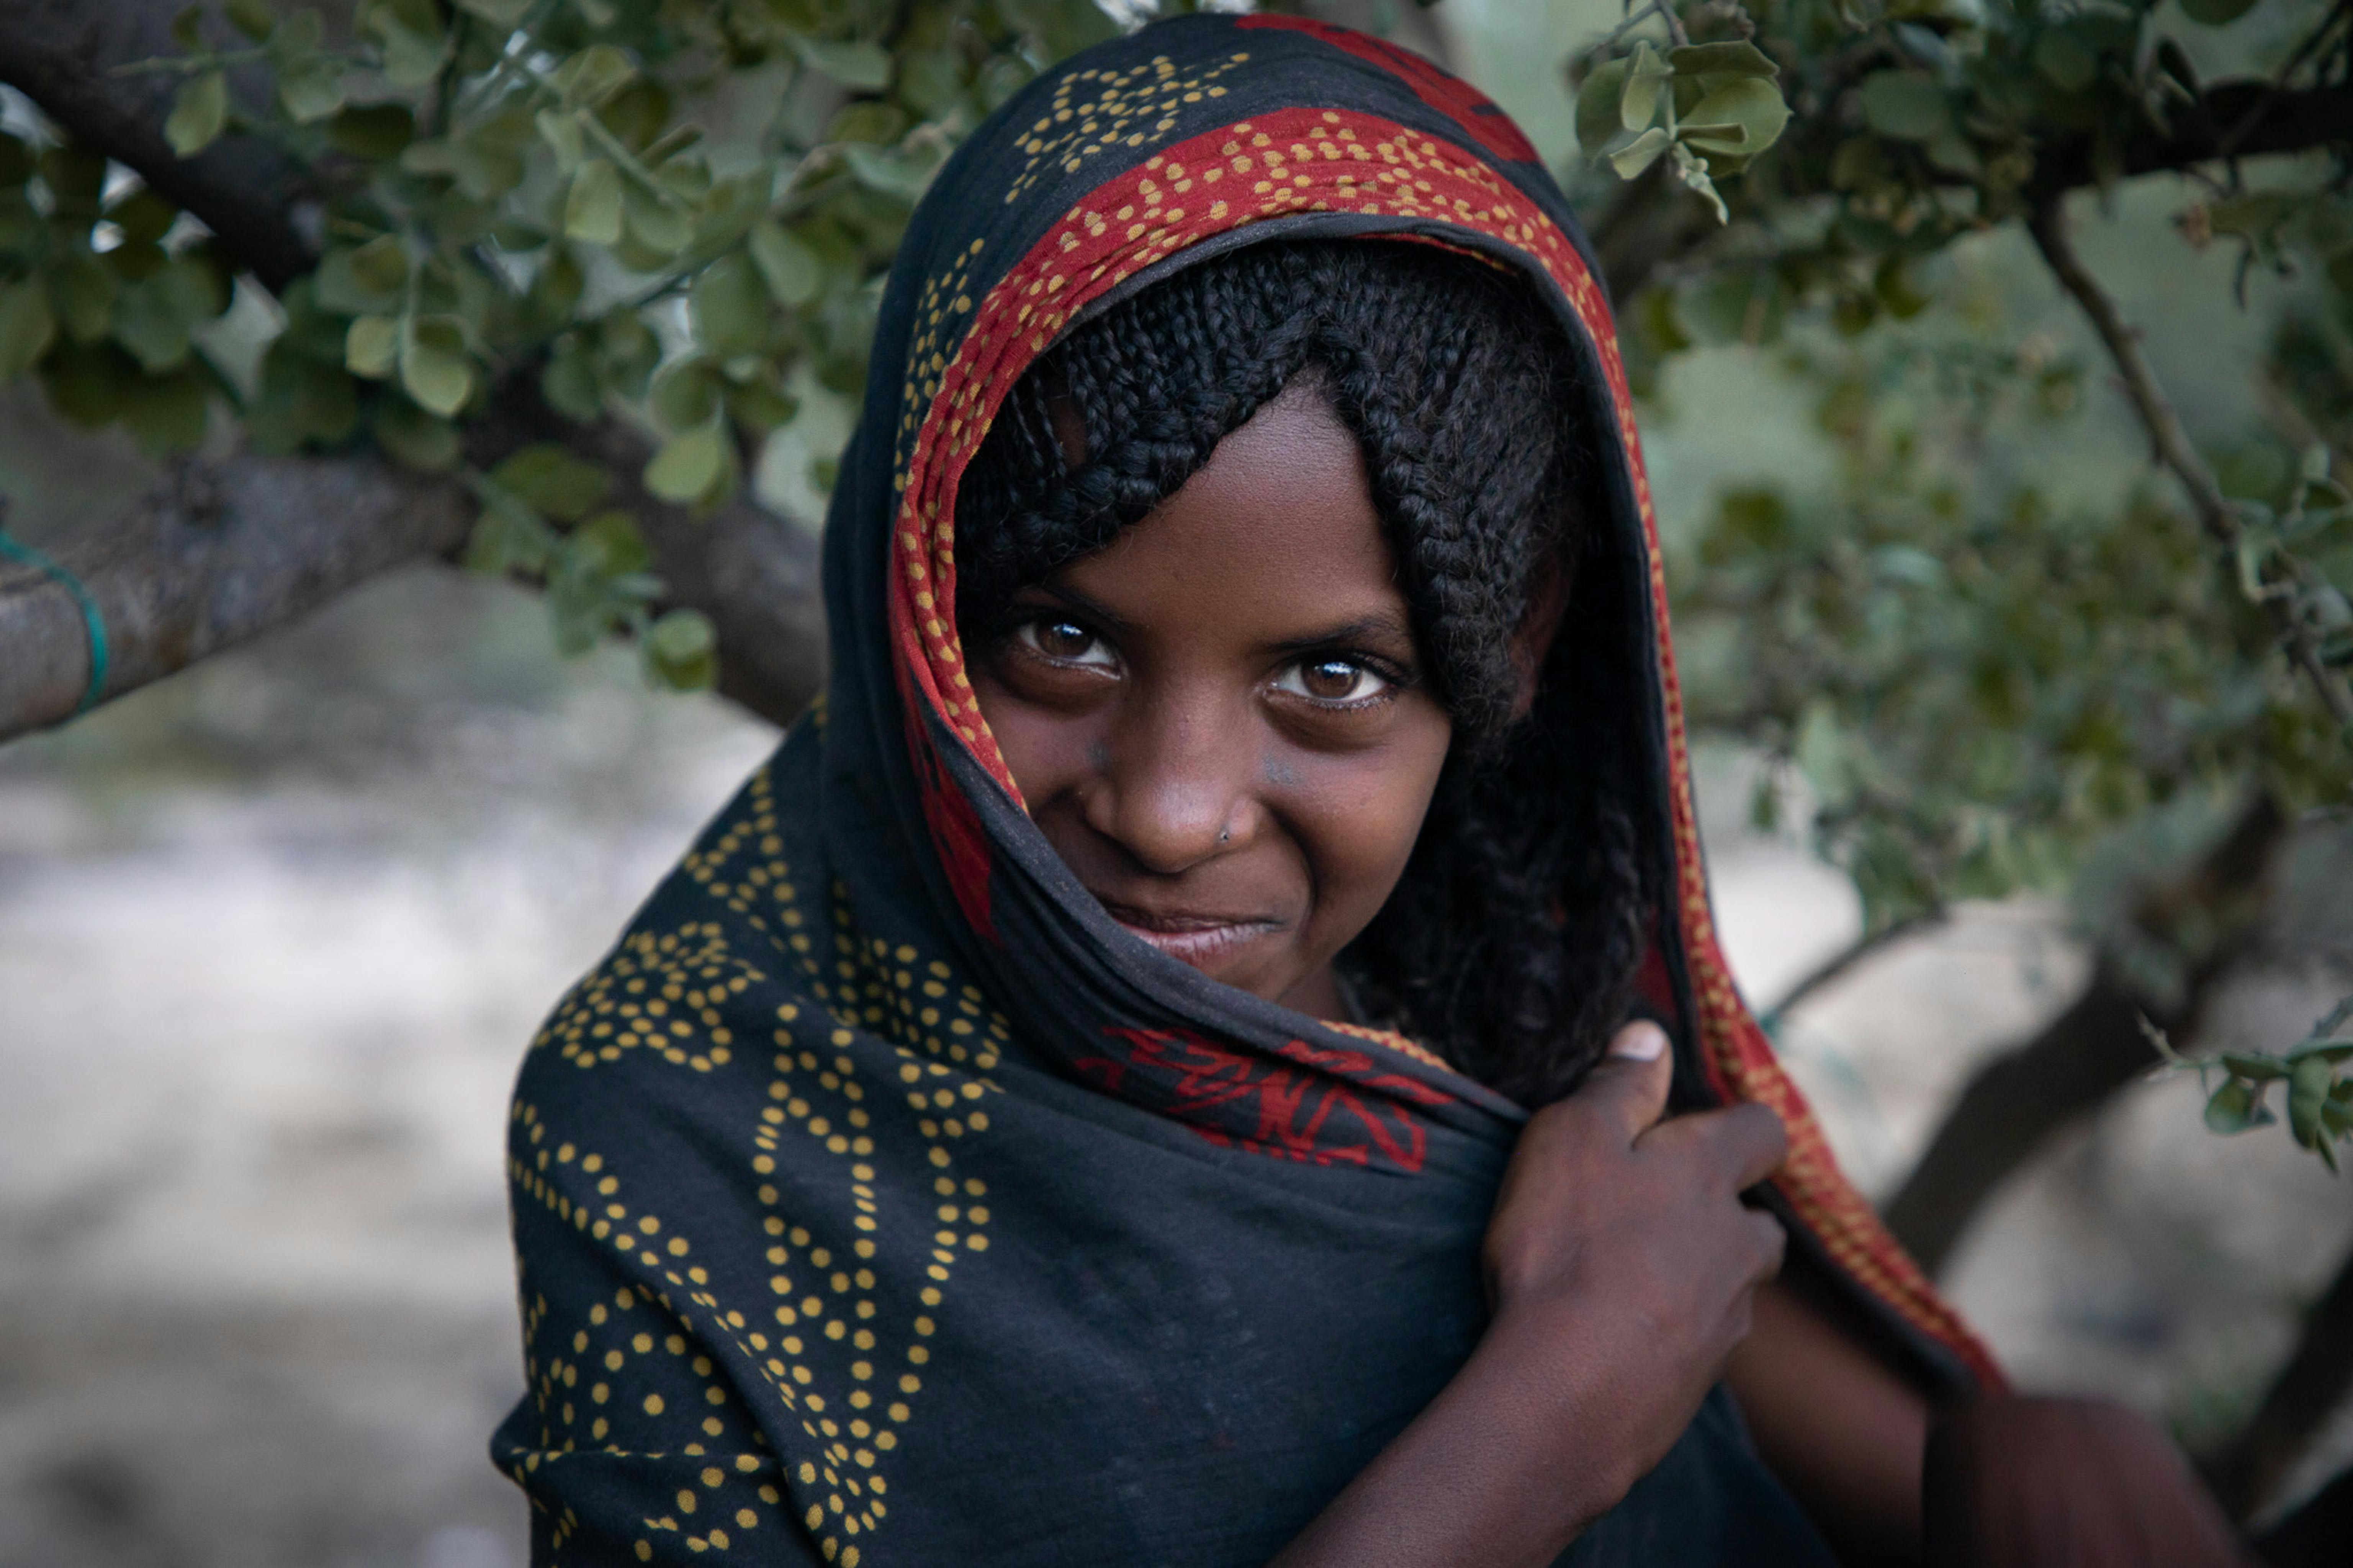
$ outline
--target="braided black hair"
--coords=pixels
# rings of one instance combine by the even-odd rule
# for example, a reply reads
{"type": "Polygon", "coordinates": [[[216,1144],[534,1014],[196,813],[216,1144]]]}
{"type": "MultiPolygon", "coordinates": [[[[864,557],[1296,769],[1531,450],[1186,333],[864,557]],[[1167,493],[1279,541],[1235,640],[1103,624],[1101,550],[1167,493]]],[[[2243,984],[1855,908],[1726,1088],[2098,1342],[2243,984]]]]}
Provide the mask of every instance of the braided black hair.
{"type": "Polygon", "coordinates": [[[1651,898],[1630,795],[1632,680],[1623,644],[1572,602],[1526,721],[1512,721],[1520,683],[1510,648],[1548,555],[1566,573],[1594,563],[1579,494],[1591,482],[1561,330],[1523,281],[1484,262],[1421,244],[1280,240],[1247,246],[1176,272],[1079,326],[1038,362],[1011,393],[961,484],[956,516],[959,620],[969,638],[985,636],[1018,588],[1102,546],[1185,484],[1223,438],[1298,379],[1315,386],[1357,438],[1436,691],[1457,735],[1409,867],[1381,912],[1344,954],[1341,965],[1367,1005],[1499,1091],[1535,1104],[1571,1089],[1625,1014],[1651,898]],[[1083,461],[1067,461],[1055,417],[1058,403],[1083,425],[1083,461]]]}

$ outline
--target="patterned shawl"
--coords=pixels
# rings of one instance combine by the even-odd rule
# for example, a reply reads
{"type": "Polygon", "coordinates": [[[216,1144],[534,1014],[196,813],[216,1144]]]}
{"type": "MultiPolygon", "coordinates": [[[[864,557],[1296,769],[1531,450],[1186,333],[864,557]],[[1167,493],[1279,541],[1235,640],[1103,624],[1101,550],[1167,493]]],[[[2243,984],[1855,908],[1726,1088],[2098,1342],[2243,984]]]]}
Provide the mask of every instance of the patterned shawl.
{"type": "MultiPolygon", "coordinates": [[[[1524,1110],[1398,1035],[1316,1021],[1211,981],[1121,931],[1073,879],[1027,817],[968,684],[953,615],[955,487],[1007,390],[1071,321],[1204,256],[1261,238],[1365,236],[1439,243],[1518,269],[1561,318],[1608,468],[1606,511],[1571,613],[1609,617],[1651,697],[1640,756],[1666,886],[1645,987],[1676,1039],[1679,1104],[1759,1100],[1782,1115],[1795,1151],[1769,1194],[1794,1239],[1928,1385],[1996,1376],[1984,1353],[1836,1170],[1818,1127],[1736,994],[1711,927],[1651,510],[1609,309],[1564,198],[1516,128],[1472,89],[1374,37],[1294,18],[1201,16],[1157,25],[1072,58],[1020,91],[944,168],[906,232],[883,301],[866,401],[828,517],[825,565],[832,667],[826,696],[712,826],[533,1042],[512,1107],[511,1168],[529,1386],[493,1449],[532,1499],[537,1563],[1259,1564],[1281,1549],[1451,1377],[1484,1327],[1478,1245],[1524,1110]]],[[[1665,1462],[1572,1548],[1568,1561],[1827,1562],[1719,1392],[1665,1462]]]]}

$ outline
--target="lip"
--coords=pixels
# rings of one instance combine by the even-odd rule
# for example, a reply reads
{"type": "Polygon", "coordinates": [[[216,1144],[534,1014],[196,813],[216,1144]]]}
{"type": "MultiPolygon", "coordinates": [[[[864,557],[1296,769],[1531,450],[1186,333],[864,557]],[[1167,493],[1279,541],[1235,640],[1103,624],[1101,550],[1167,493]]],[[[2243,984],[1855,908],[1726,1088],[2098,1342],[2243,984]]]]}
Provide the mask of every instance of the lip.
{"type": "Polygon", "coordinates": [[[1207,971],[1239,949],[1282,928],[1279,921],[1214,914],[1148,910],[1110,900],[1103,900],[1105,909],[1116,922],[1143,941],[1186,963],[1207,971]]]}

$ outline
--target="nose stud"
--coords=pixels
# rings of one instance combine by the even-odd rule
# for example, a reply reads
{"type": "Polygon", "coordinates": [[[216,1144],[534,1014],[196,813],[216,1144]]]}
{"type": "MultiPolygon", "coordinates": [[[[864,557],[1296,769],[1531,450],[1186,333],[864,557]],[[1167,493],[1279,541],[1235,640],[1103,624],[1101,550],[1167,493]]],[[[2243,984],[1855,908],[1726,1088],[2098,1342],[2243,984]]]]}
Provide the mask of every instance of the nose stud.
{"type": "Polygon", "coordinates": [[[1218,841],[1221,846],[1230,841],[1230,827],[1225,827],[1220,830],[1218,841]]]}

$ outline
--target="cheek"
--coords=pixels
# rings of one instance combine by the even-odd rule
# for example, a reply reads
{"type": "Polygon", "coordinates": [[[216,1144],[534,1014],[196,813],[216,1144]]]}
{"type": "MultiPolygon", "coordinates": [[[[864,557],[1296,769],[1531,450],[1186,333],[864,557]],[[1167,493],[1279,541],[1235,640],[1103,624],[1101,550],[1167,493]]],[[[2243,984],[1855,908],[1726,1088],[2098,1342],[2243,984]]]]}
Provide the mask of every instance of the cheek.
{"type": "Polygon", "coordinates": [[[1024,800],[1033,812],[1083,772],[1092,748],[1099,744],[1098,725],[1088,716],[1062,712],[1021,700],[975,667],[974,691],[983,717],[1024,800]]]}
{"type": "Polygon", "coordinates": [[[1448,750],[1451,730],[1441,713],[1435,713],[1374,755],[1323,760],[1300,769],[1310,787],[1303,793],[1317,803],[1302,824],[1316,888],[1318,925],[1325,927],[1325,938],[1345,943],[1369,923],[1393,890],[1418,838],[1448,750]]]}

